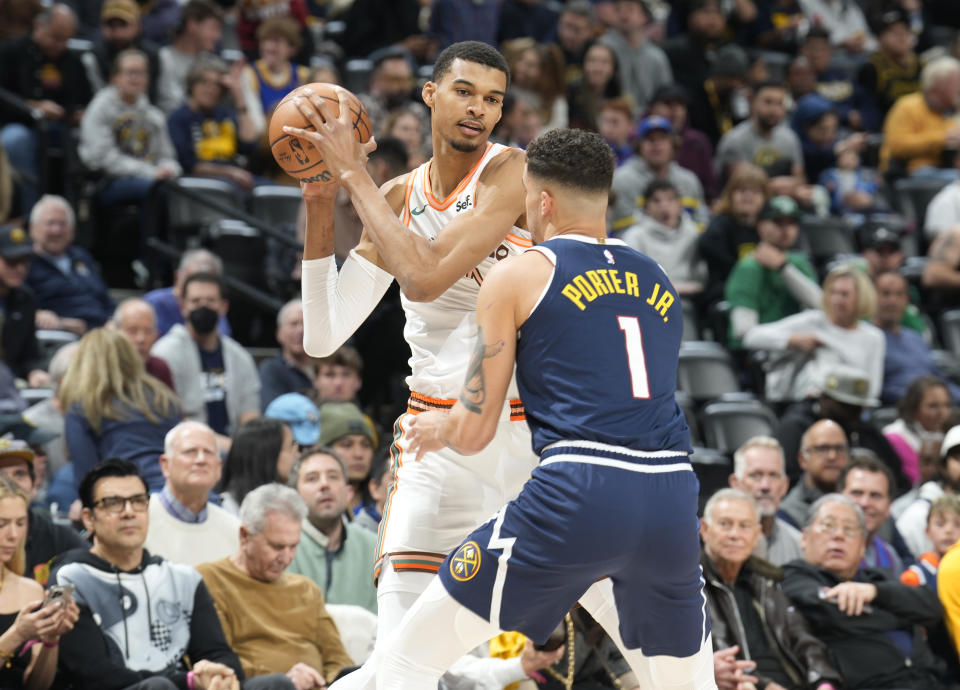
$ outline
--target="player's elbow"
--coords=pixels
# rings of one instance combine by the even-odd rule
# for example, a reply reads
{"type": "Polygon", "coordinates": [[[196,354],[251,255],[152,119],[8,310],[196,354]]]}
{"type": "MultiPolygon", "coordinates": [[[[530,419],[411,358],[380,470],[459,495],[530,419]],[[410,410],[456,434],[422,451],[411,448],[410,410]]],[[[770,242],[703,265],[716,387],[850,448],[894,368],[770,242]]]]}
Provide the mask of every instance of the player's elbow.
{"type": "Polygon", "coordinates": [[[303,345],[305,353],[311,357],[320,358],[326,357],[331,355],[338,349],[338,345],[330,340],[329,338],[323,337],[318,334],[304,333],[303,345]]]}
{"type": "Polygon", "coordinates": [[[481,424],[472,429],[462,431],[458,449],[464,455],[476,455],[485,449],[494,438],[496,430],[496,424],[481,424]]]}
{"type": "Polygon", "coordinates": [[[424,272],[413,275],[407,274],[398,279],[399,286],[408,300],[415,302],[428,302],[433,301],[439,297],[449,286],[439,285],[427,275],[424,275],[430,271],[425,270],[424,272]]]}

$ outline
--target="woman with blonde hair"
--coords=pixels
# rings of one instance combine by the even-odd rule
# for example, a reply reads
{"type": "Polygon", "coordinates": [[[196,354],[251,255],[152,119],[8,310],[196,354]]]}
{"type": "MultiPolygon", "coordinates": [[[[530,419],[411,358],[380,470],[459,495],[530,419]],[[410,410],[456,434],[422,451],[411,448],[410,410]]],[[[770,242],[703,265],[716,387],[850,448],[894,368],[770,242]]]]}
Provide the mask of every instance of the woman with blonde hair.
{"type": "Polygon", "coordinates": [[[86,472],[105,458],[120,458],[130,460],[138,465],[151,492],[159,491],[165,482],[158,463],[164,449],[164,437],[182,418],[181,403],[167,386],[146,372],[143,362],[130,342],[119,332],[101,328],[90,331],[79,342],[79,347],[63,379],[58,395],[61,408],[65,413],[65,439],[74,470],[74,482],[77,487],[86,472]]]}
{"type": "Polygon", "coordinates": [[[708,267],[709,277],[704,293],[704,300],[709,303],[723,299],[725,282],[738,260],[755,249],[759,239],[756,229],[760,213],[769,196],[767,175],[762,169],[751,164],[741,164],[733,172],[714,208],[715,215],[698,242],[698,250],[708,267]]]}
{"type": "Polygon", "coordinates": [[[72,629],[80,613],[72,598],[54,601],[43,607],[44,594],[43,587],[34,580],[23,577],[25,562],[25,546],[29,497],[17,485],[4,474],[0,474],[0,687],[45,690],[50,687],[55,677],[58,660],[58,645],[60,636],[72,629]]]}
{"type": "Polygon", "coordinates": [[[878,402],[882,384],[885,343],[883,332],[868,322],[875,310],[876,302],[875,290],[866,275],[853,264],[840,266],[831,270],[823,282],[822,309],[804,311],[774,322],[753,327],[742,340],[746,348],[786,352],[789,356],[780,360],[767,372],[766,391],[769,400],[798,400],[819,394],[825,383],[829,369],[838,364],[859,369],[869,382],[864,397],[878,402]]]}

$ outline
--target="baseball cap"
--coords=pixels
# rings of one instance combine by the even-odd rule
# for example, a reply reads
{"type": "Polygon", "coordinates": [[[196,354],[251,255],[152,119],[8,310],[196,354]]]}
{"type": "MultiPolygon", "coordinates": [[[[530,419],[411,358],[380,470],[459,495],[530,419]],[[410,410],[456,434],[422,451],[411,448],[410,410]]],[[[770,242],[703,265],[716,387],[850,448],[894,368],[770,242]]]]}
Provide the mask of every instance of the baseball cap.
{"type": "Polygon", "coordinates": [[[869,397],[869,380],[864,372],[860,369],[852,366],[836,364],[827,369],[821,393],[839,402],[860,407],[875,407],[880,403],[876,400],[869,397]]]}
{"type": "Polygon", "coordinates": [[[268,405],[264,413],[265,417],[286,422],[290,426],[293,437],[297,444],[301,446],[311,446],[317,443],[320,436],[320,414],[316,405],[307,397],[298,393],[287,393],[276,398],[268,405]]]}
{"type": "Polygon", "coordinates": [[[13,458],[20,459],[33,463],[35,455],[26,442],[19,440],[0,439],[0,463],[2,463],[7,459],[13,458]]]}
{"type": "Polygon", "coordinates": [[[60,436],[59,433],[36,426],[20,414],[2,414],[0,418],[0,437],[24,442],[31,446],[38,446],[43,445],[60,436]]]}
{"type": "Polygon", "coordinates": [[[960,446],[960,425],[957,425],[948,430],[944,437],[941,446],[941,458],[945,458],[948,454],[950,450],[957,446],[960,446]]]}
{"type": "Polygon", "coordinates": [[[880,34],[896,24],[901,23],[905,25],[909,28],[911,24],[910,17],[905,9],[898,7],[894,7],[875,16],[873,30],[876,34],[880,34]]]}
{"type": "Polygon", "coordinates": [[[669,134],[673,134],[673,129],[669,121],[665,118],[661,116],[652,115],[641,120],[638,127],[638,138],[643,138],[653,131],[664,131],[669,134]]]}
{"type": "Polygon", "coordinates": [[[760,215],[760,219],[770,219],[791,218],[798,221],[801,215],[799,206],[793,198],[785,195],[779,195],[771,198],[765,203],[760,215]]]}
{"type": "Polygon", "coordinates": [[[895,245],[898,249],[900,246],[900,237],[899,233],[883,224],[877,223],[866,223],[861,230],[861,244],[864,249],[870,248],[873,249],[885,245],[895,245]]]}
{"type": "Polygon", "coordinates": [[[330,402],[320,406],[320,445],[327,446],[347,435],[358,434],[366,436],[372,443],[376,443],[374,432],[366,418],[356,405],[349,403],[330,402]]]}
{"type": "Polygon", "coordinates": [[[724,76],[744,78],[750,67],[749,59],[745,51],[737,45],[732,43],[720,47],[716,52],[709,69],[709,76],[714,77],[724,76]]]}
{"type": "Polygon", "coordinates": [[[140,16],[140,10],[134,0],[106,0],[102,8],[101,15],[101,21],[105,22],[111,19],[119,19],[129,24],[136,22],[140,16]]]}
{"type": "Polygon", "coordinates": [[[20,224],[11,224],[0,225],[0,258],[11,260],[16,260],[33,255],[33,248],[26,232],[20,224]]]}
{"type": "Polygon", "coordinates": [[[674,103],[678,102],[687,105],[689,101],[688,92],[682,85],[670,83],[660,86],[654,93],[650,101],[650,105],[658,103],[674,103]]]}

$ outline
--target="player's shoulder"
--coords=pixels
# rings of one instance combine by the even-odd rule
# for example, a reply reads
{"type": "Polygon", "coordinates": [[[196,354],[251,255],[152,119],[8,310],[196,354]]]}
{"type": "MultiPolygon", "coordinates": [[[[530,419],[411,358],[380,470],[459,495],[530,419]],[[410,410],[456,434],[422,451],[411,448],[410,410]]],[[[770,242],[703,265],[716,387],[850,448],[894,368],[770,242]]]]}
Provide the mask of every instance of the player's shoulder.
{"type": "Polygon", "coordinates": [[[406,189],[408,182],[414,174],[415,170],[400,175],[382,184],[380,188],[380,191],[394,212],[398,213],[402,210],[405,198],[406,189]]]}
{"type": "Polygon", "coordinates": [[[479,182],[487,184],[506,180],[519,182],[526,162],[525,151],[512,147],[506,147],[494,155],[484,168],[479,177],[479,182]]]}

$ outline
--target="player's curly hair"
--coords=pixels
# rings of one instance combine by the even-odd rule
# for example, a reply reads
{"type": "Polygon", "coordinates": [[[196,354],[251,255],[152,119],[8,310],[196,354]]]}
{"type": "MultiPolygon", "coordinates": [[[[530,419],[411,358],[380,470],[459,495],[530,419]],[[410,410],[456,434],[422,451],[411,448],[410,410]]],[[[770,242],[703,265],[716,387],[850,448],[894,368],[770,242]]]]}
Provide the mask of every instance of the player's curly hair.
{"type": "Polygon", "coordinates": [[[480,64],[503,72],[507,78],[507,86],[509,86],[510,78],[509,67],[505,58],[499,51],[487,44],[479,41],[465,41],[452,44],[442,51],[435,61],[431,80],[437,84],[449,70],[454,60],[459,59],[480,64]]]}
{"type": "Polygon", "coordinates": [[[614,153],[601,135],[581,129],[556,129],[545,133],[535,139],[527,148],[527,173],[544,180],[555,182],[567,187],[595,192],[606,192],[611,187],[614,168],[614,153]]]}

